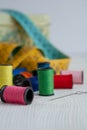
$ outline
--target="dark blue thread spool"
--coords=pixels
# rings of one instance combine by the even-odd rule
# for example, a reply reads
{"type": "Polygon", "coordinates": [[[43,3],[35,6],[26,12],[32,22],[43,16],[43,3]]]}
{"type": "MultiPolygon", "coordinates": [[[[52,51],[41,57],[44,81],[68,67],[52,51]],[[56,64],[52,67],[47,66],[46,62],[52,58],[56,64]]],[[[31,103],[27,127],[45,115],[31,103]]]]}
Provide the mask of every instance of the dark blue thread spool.
{"type": "Polygon", "coordinates": [[[48,62],[39,62],[37,65],[38,68],[49,68],[50,67],[50,63],[48,62]]]}

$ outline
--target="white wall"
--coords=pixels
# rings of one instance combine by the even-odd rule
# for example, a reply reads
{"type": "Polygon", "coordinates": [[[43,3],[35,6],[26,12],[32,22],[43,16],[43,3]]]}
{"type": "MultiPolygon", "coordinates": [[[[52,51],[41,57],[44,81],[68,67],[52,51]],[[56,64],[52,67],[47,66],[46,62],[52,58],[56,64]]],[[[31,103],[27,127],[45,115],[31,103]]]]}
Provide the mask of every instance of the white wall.
{"type": "Polygon", "coordinates": [[[60,48],[62,51],[66,53],[72,57],[76,56],[76,54],[79,55],[77,54],[83,55],[87,54],[87,17],[87,0],[0,0],[0,8],[7,8],[16,9],[28,14],[47,14],[50,16],[51,22],[50,39],[56,47],[60,48]]]}

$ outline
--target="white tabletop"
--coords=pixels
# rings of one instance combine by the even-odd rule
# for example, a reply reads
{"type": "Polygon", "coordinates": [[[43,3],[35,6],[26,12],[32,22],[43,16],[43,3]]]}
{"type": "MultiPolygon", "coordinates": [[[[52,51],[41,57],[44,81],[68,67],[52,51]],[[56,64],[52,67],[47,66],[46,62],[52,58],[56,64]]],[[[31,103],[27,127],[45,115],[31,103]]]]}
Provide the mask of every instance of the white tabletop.
{"type": "Polygon", "coordinates": [[[72,59],[70,65],[69,69],[72,70],[83,70],[84,72],[84,84],[82,85],[74,85],[72,90],[56,90],[54,96],[47,97],[43,97],[39,96],[36,94],[35,95],[33,103],[30,105],[25,106],[21,105],[7,104],[0,102],[0,130],[87,130],[87,94],[75,95],[70,96],[52,101],[49,100],[52,99],[56,97],[58,97],[69,94],[79,91],[87,91],[87,58],[74,58],[76,59],[72,59]]]}

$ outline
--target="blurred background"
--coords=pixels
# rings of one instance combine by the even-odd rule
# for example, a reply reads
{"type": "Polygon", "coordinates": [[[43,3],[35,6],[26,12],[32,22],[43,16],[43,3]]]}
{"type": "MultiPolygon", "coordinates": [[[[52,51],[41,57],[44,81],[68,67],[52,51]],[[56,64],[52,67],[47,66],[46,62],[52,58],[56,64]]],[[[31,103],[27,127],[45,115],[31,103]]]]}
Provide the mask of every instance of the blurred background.
{"type": "Polygon", "coordinates": [[[27,14],[47,14],[50,18],[50,41],[58,48],[65,53],[72,57],[76,57],[79,56],[83,57],[86,56],[87,52],[87,15],[87,0],[0,0],[0,8],[6,8],[15,9],[27,14]]]}

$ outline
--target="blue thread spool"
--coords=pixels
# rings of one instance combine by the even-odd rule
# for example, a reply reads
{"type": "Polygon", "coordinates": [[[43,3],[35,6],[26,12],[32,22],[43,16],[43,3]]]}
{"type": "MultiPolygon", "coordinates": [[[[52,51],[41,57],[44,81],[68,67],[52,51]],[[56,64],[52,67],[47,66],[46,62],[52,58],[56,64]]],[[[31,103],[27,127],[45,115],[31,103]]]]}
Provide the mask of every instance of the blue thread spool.
{"type": "Polygon", "coordinates": [[[13,70],[13,74],[14,76],[21,73],[22,72],[28,71],[25,69],[27,68],[18,68],[13,70]]]}
{"type": "Polygon", "coordinates": [[[38,81],[38,77],[36,76],[34,77],[32,77],[29,79],[32,87],[34,91],[38,91],[39,86],[38,81]]]}
{"type": "Polygon", "coordinates": [[[33,91],[38,91],[39,86],[38,88],[39,84],[38,86],[38,78],[39,77],[35,76],[24,80],[21,85],[22,86],[26,86],[24,87],[29,86],[31,85],[33,89],[33,91]]]}
{"type": "Polygon", "coordinates": [[[38,68],[49,68],[50,67],[50,63],[48,62],[39,62],[37,65],[38,68]]]}

